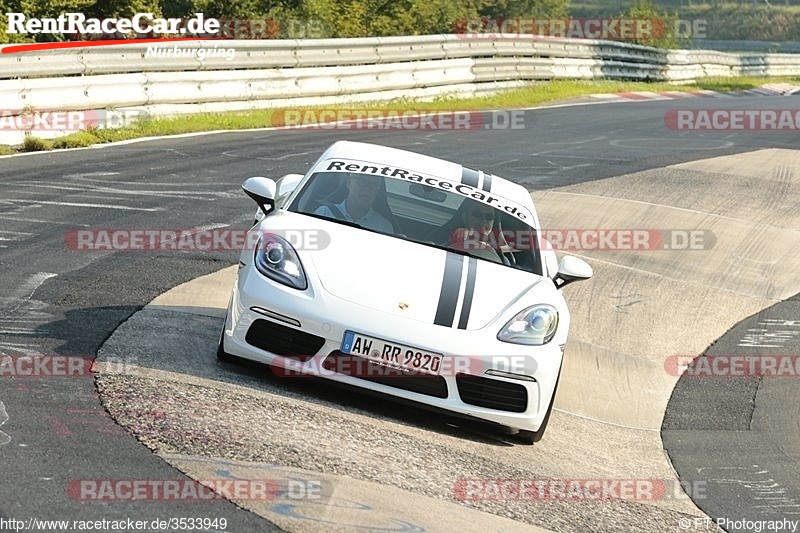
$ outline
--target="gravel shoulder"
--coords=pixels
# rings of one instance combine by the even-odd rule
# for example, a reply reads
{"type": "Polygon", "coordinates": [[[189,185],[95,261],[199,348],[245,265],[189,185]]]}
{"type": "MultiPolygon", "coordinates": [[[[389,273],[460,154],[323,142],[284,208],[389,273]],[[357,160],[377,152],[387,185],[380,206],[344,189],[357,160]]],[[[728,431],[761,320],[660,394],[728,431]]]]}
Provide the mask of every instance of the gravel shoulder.
{"type": "MultiPolygon", "coordinates": [[[[383,512],[402,522],[420,525],[432,531],[440,521],[450,530],[475,510],[496,529],[511,531],[537,525],[554,531],[654,531],[676,526],[679,519],[693,514],[669,508],[693,509],[688,499],[663,500],[654,505],[635,501],[461,500],[454,488],[459,480],[480,478],[544,480],[574,478],[614,478],[590,437],[581,426],[601,424],[558,412],[551,423],[555,433],[583,434],[586,442],[576,442],[573,450],[557,449],[555,437],[550,446],[524,446],[479,426],[457,426],[461,423],[366,396],[353,395],[350,390],[315,380],[273,378],[266,367],[255,365],[230,365],[217,362],[214,351],[220,320],[211,309],[175,310],[169,307],[148,307],[133,316],[112,335],[99,354],[98,390],[107,410],[118,422],[162,458],[191,475],[186,458],[259,464],[265,468],[290,467],[306,473],[331,476],[330,486],[343,487],[358,483],[378,484],[384,490],[419,496],[426,502],[424,515],[411,521],[407,504],[397,498],[383,512]],[[447,514],[437,515],[430,510],[444,503],[447,514]]],[[[274,517],[278,500],[270,507],[236,502],[292,530],[303,529],[296,523],[283,524],[274,517]]],[[[626,477],[633,478],[654,470],[643,464],[626,477]]],[[[461,527],[469,532],[487,528],[479,520],[461,527]]],[[[643,439],[658,438],[649,432],[640,432],[643,439]]],[[[369,528],[380,526],[372,516],[369,528]]]]}

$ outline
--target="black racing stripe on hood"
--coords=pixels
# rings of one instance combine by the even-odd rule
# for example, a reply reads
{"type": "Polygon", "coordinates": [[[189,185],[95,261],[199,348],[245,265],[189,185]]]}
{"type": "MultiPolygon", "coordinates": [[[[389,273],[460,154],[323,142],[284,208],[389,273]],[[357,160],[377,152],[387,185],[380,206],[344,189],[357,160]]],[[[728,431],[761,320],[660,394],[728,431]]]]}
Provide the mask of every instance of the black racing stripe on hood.
{"type": "Polygon", "coordinates": [[[466,185],[476,188],[478,187],[479,179],[479,175],[478,171],[463,167],[462,166],[462,171],[461,182],[466,185]]]}
{"type": "Polygon", "coordinates": [[[446,258],[442,284],[434,324],[442,326],[452,327],[455,317],[455,313],[457,305],[463,268],[464,256],[452,253],[447,253],[446,258]]]}
{"type": "Polygon", "coordinates": [[[483,178],[482,190],[487,191],[485,192],[490,192],[492,183],[492,176],[493,175],[484,173],[483,178]]]}
{"type": "Polygon", "coordinates": [[[467,275],[464,298],[458,324],[458,329],[466,329],[470,314],[473,298],[476,280],[477,264],[477,259],[473,257],[468,258],[467,275]]]}

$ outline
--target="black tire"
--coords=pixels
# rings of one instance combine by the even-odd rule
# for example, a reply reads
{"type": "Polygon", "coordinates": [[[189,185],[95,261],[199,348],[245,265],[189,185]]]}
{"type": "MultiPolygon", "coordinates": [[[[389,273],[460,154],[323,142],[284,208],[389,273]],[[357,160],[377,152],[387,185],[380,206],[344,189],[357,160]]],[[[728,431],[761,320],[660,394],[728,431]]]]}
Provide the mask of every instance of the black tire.
{"type": "Polygon", "coordinates": [[[224,363],[233,363],[238,362],[239,358],[224,351],[224,338],[225,328],[227,321],[227,315],[221,329],[217,347],[216,354],[218,360],[224,363]]]}
{"type": "Polygon", "coordinates": [[[517,439],[526,444],[532,445],[542,440],[549,420],[552,409],[552,402],[539,429],[535,431],[520,430],[516,435],[517,439]]]}
{"type": "Polygon", "coordinates": [[[550,416],[552,412],[560,378],[560,373],[561,369],[559,369],[559,374],[556,382],[551,400],[544,418],[541,425],[537,431],[520,430],[516,435],[517,439],[522,441],[523,443],[532,445],[542,440],[549,421],[550,416]]]}
{"type": "Polygon", "coordinates": [[[532,445],[542,439],[541,438],[540,431],[534,432],[535,431],[520,430],[515,436],[516,440],[528,445],[532,445]]]}

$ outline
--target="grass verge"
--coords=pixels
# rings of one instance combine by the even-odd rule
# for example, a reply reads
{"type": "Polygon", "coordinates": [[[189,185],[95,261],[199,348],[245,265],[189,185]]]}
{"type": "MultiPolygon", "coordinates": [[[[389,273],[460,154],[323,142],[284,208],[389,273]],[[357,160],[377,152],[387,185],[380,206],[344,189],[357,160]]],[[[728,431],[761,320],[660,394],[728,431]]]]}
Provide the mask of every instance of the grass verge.
{"type": "MultiPolygon", "coordinates": [[[[638,91],[687,91],[699,89],[721,91],[747,90],[768,83],[800,83],[800,78],[747,78],[709,78],[690,85],[672,85],[664,83],[559,80],[534,84],[526,87],[499,92],[491,95],[472,97],[443,97],[430,101],[407,99],[382,102],[341,104],[321,107],[328,109],[365,109],[386,110],[445,111],[519,108],[536,106],[592,94],[638,91]]],[[[205,131],[250,129],[273,126],[273,108],[243,112],[211,113],[171,117],[145,118],[130,126],[117,129],[97,129],[77,132],[49,141],[29,135],[21,146],[0,145],[0,155],[22,152],[78,147],[151,136],[161,136],[205,131]]],[[[302,109],[315,109],[309,106],[302,109]]]]}

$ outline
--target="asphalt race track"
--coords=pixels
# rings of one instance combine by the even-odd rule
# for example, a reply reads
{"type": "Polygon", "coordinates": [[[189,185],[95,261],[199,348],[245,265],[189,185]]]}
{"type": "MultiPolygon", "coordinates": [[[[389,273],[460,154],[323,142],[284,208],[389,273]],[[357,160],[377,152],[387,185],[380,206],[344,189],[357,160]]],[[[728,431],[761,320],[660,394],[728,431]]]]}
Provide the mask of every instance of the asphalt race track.
{"type": "MultiPolygon", "coordinates": [[[[472,508],[557,531],[676,530],[688,518],[694,530],[707,530],[695,505],[712,517],[754,520],[800,519],[798,380],[789,378],[681,379],[667,374],[662,361],[675,354],[800,354],[797,292],[800,163],[797,132],[673,132],[663,125],[666,111],[677,108],[772,109],[797,107],[793,97],[738,97],[572,106],[525,111],[525,129],[461,131],[249,131],[158,139],[104,147],[0,158],[0,355],[56,354],[94,357],[116,329],[155,298],[180,284],[235,264],[236,252],[92,252],[67,249],[64,234],[75,229],[143,228],[162,229],[247,227],[255,208],[239,187],[248,176],[304,172],[328,144],[340,138],[386,144],[453,160],[521,182],[532,191],[545,227],[606,227],[711,228],[716,238],[713,256],[703,251],[605,252],[583,254],[595,268],[595,279],[566,289],[574,326],[556,412],[543,442],[527,447],[484,430],[322,384],[286,383],[263,377],[258,369],[221,367],[213,358],[185,373],[252,389],[255,403],[278,396],[285,411],[297,410],[286,432],[296,439],[296,448],[255,440],[259,450],[232,450],[233,442],[215,440],[198,427],[159,437],[143,422],[206,394],[201,389],[103,374],[104,409],[94,377],[0,377],[0,452],[4,483],[0,484],[0,517],[79,520],[118,519],[152,520],[191,516],[227,519],[226,532],[278,529],[255,513],[225,501],[80,501],[67,489],[77,480],[120,479],[179,479],[193,470],[185,456],[205,456],[284,465],[323,472],[424,493],[427,469],[444,477],[450,452],[473,477],[628,478],[670,475],[665,453],[683,482],[701,482],[691,501],[608,504],[538,502],[535,508],[471,504],[472,508]],[[406,451],[392,479],[359,469],[356,459],[365,453],[357,443],[397,438],[398,451],[406,451]],[[780,343],[742,342],[752,331],[771,327],[779,321],[780,343]],[[324,442],[342,456],[339,463],[303,453],[304,442],[314,451],[324,442]],[[322,412],[343,426],[304,425],[322,412]],[[135,440],[133,432],[157,453],[135,440]]],[[[138,330],[143,351],[123,354],[122,362],[145,363],[158,331],[158,310],[150,311],[151,329],[138,330]]],[[[208,315],[185,320],[199,328],[184,333],[203,341],[216,337],[219,320],[208,315]]],[[[210,401],[236,412],[236,396],[227,391],[210,401]]],[[[425,495],[445,500],[452,487],[438,484],[425,495]]],[[[181,372],[177,351],[174,360],[152,365],[181,372]]],[[[415,530],[410,522],[382,529],[415,530]]],[[[324,527],[309,521],[309,531],[324,527]]]]}

